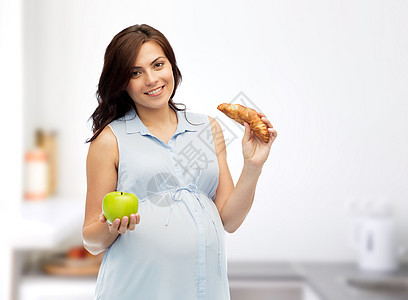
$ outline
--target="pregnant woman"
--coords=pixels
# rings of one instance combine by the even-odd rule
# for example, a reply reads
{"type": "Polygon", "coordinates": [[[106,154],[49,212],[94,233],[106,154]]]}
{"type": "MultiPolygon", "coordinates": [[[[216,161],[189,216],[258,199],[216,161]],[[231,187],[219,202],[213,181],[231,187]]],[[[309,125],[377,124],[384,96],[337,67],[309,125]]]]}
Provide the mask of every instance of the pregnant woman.
{"type": "Polygon", "coordinates": [[[227,165],[225,145],[221,127],[215,119],[201,114],[187,112],[184,105],[173,102],[173,98],[181,81],[181,76],[172,47],[162,33],[148,25],[136,25],[125,29],[116,35],[107,47],[97,92],[98,105],[91,117],[93,122],[93,136],[88,140],[90,144],[87,159],[87,190],[85,216],[82,234],[85,248],[93,255],[106,251],[97,279],[96,299],[123,299],[192,300],[196,299],[225,300],[230,298],[226,268],[224,237],[225,231],[232,233],[242,224],[252,205],[257,181],[277,134],[271,123],[263,114],[258,114],[271,136],[267,143],[256,137],[246,122],[242,145],[244,163],[241,175],[235,187],[227,165]],[[139,197],[139,212],[109,224],[101,212],[104,195],[115,190],[134,193],[139,197]]]}

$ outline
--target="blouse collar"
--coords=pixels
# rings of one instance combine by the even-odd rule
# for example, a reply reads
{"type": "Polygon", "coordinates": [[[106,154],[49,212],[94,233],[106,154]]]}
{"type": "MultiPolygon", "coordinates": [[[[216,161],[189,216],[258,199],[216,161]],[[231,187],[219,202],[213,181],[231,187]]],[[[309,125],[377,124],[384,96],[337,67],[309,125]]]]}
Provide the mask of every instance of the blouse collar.
{"type": "MultiPolygon", "coordinates": [[[[143,123],[133,108],[125,114],[126,128],[128,134],[136,133],[140,133],[143,135],[152,135],[147,127],[143,123]]],[[[177,128],[175,134],[187,132],[188,131],[193,132],[197,132],[197,127],[187,121],[185,115],[183,111],[176,111],[178,121],[177,128]]],[[[188,118],[188,114],[186,111],[187,116],[188,118]]]]}

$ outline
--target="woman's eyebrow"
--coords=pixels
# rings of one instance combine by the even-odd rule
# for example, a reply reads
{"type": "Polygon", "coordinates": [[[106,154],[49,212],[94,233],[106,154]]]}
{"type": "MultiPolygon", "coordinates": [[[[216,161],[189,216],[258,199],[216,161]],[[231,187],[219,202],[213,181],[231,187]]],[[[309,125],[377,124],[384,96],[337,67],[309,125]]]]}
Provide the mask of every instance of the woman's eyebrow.
{"type": "MultiPolygon", "coordinates": [[[[150,65],[152,65],[158,60],[161,58],[166,58],[164,56],[160,56],[158,57],[151,62],[150,65]]],[[[131,69],[143,69],[143,67],[137,66],[136,66],[131,69]]]]}

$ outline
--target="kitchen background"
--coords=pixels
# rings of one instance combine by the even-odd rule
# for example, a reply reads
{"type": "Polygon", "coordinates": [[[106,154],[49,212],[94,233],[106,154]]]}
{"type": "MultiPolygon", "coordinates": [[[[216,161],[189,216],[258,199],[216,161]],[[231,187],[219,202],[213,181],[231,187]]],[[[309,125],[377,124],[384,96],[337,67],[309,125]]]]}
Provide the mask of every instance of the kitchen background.
{"type": "MultiPolygon", "coordinates": [[[[388,207],[395,222],[398,245],[408,245],[408,84],[408,18],[408,2],[403,0],[291,1],[144,1],[110,1],[0,0],[0,29],[2,112],[2,191],[12,191],[0,200],[3,211],[21,211],[27,186],[27,170],[30,160],[25,156],[38,142],[38,129],[50,138],[54,155],[55,191],[51,197],[35,203],[72,201],[82,219],[86,190],[85,161],[89,145],[84,141],[91,136],[91,123],[88,119],[96,106],[95,92],[103,62],[104,50],[114,35],[127,26],[146,23],[162,31],[172,44],[183,79],[174,101],[186,104],[188,110],[208,114],[221,120],[227,134],[231,134],[227,150],[231,173],[236,183],[242,167],[241,140],[242,131],[216,109],[219,102],[246,101],[263,110],[279,133],[259,181],[253,207],[243,225],[236,233],[227,235],[227,248],[229,261],[283,261],[356,262],[357,254],[349,241],[355,219],[379,207],[388,207]]],[[[81,220],[68,229],[75,233],[69,240],[73,246],[80,242],[81,220]]],[[[1,276],[4,282],[3,296],[12,275],[5,271],[1,276]]],[[[2,256],[12,255],[7,247],[2,247],[2,256]]],[[[14,260],[4,260],[12,269],[14,260]]],[[[407,261],[407,254],[400,259],[407,261]]]]}

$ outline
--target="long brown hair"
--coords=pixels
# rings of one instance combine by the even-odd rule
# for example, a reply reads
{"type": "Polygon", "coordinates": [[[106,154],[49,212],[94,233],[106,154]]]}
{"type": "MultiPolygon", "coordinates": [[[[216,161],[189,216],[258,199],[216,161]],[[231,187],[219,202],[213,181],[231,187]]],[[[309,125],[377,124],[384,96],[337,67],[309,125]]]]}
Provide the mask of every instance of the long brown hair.
{"type": "Polygon", "coordinates": [[[128,27],[120,32],[112,39],[105,52],[103,69],[99,81],[96,97],[98,101],[98,105],[90,118],[93,122],[92,128],[93,132],[93,136],[85,142],[91,142],[96,139],[103,129],[111,122],[125,115],[128,110],[132,108],[136,111],[135,103],[125,90],[131,78],[131,70],[134,65],[136,58],[142,44],[148,41],[155,41],[162,49],[165,55],[171,64],[174,78],[174,89],[169,100],[169,106],[174,110],[181,111],[185,111],[185,107],[179,109],[173,101],[176,90],[182,79],[172,47],[164,35],[156,29],[146,24],[141,24],[128,27]]]}

